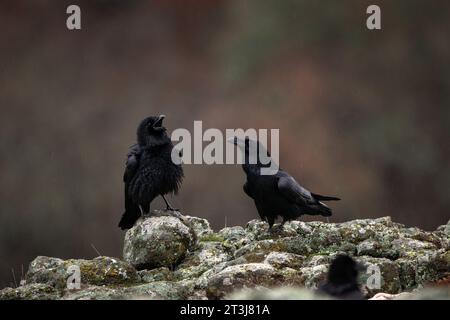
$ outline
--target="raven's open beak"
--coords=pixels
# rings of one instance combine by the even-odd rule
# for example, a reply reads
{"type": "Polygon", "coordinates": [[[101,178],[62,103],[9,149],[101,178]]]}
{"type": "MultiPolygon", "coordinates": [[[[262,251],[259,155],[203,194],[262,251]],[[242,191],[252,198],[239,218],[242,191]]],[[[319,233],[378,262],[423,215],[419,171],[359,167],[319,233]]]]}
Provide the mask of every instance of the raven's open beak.
{"type": "Polygon", "coordinates": [[[161,115],[159,116],[158,116],[157,120],[153,123],[153,127],[155,128],[157,127],[161,127],[162,125],[162,121],[164,120],[165,116],[166,115],[161,115]]]}

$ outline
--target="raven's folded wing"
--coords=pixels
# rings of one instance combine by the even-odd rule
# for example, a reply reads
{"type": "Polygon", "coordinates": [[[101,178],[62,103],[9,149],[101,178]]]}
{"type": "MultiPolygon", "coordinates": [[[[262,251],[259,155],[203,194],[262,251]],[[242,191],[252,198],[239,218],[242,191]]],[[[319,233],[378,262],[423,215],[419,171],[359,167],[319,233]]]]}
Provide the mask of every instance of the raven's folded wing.
{"type": "Polygon", "coordinates": [[[130,182],[136,173],[137,169],[139,166],[139,160],[141,152],[140,148],[138,144],[134,144],[136,145],[131,146],[129,151],[127,155],[127,157],[123,181],[127,184],[130,182]]]}
{"type": "Polygon", "coordinates": [[[295,179],[289,176],[283,176],[278,179],[277,186],[278,190],[282,196],[291,202],[302,205],[311,204],[315,204],[316,202],[314,198],[312,197],[311,192],[299,185],[295,180],[295,179]]]}
{"type": "Polygon", "coordinates": [[[140,215],[141,210],[138,205],[133,203],[132,198],[130,194],[130,184],[135,176],[138,169],[141,151],[138,144],[134,144],[130,149],[127,155],[125,170],[123,180],[125,184],[124,188],[125,210],[119,223],[119,227],[124,230],[132,227],[140,215]]]}

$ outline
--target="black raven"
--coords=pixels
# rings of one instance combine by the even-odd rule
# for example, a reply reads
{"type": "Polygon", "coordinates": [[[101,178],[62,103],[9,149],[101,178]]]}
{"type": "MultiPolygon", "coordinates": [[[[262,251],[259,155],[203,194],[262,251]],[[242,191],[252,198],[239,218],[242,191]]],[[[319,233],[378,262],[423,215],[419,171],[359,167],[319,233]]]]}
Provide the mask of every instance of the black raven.
{"type": "MultiPolygon", "coordinates": [[[[261,169],[270,165],[264,165],[260,160],[260,148],[263,148],[259,142],[251,140],[246,136],[245,140],[235,137],[227,141],[234,143],[239,147],[245,157],[242,167],[247,176],[247,180],[243,187],[245,193],[254,200],[258,212],[262,220],[269,222],[269,229],[271,230],[277,216],[283,217],[283,225],[287,221],[293,220],[305,214],[310,215],[321,215],[327,217],[332,215],[332,210],[321,201],[341,200],[338,198],[312,193],[298,184],[296,180],[286,172],[280,169],[273,175],[261,175],[261,169]],[[252,162],[250,156],[250,152],[256,152],[254,164],[252,162]],[[254,144],[257,148],[250,148],[250,144],[254,144]]],[[[262,150],[270,157],[269,152],[264,149],[262,150]]]]}
{"type": "Polygon", "coordinates": [[[125,211],[118,225],[122,230],[131,228],[142,214],[148,214],[150,210],[150,204],[157,196],[161,195],[165,202],[168,210],[175,211],[163,195],[170,193],[177,193],[181,185],[183,175],[183,171],[181,165],[175,164],[172,160],[171,156],[173,145],[162,122],[165,117],[164,114],[156,117],[152,116],[145,119],[141,122],[137,130],[137,143],[131,147],[127,156],[126,166],[123,180],[125,184],[125,211]]]}
{"type": "Polygon", "coordinates": [[[359,288],[357,281],[359,270],[361,267],[350,257],[346,255],[338,255],[333,261],[330,266],[327,278],[327,282],[323,285],[319,287],[319,291],[339,299],[352,300],[360,300],[365,299],[359,288]]]}

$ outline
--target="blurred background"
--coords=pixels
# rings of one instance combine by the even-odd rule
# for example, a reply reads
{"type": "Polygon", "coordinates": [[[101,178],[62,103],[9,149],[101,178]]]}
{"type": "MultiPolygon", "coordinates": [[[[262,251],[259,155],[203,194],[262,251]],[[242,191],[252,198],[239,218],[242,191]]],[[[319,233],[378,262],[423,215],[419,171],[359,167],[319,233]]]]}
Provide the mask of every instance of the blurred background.
{"type": "MultiPolygon", "coordinates": [[[[2,0],[0,4],[0,206],[0,287],[11,285],[13,268],[17,279],[36,255],[91,258],[99,254],[121,257],[123,233],[117,226],[124,207],[122,177],[127,149],[135,140],[135,131],[140,120],[149,115],[166,114],[165,124],[170,131],[176,128],[193,129],[193,120],[202,120],[204,128],[280,128],[280,164],[310,190],[341,197],[343,201],[334,204],[332,222],[391,215],[395,221],[432,230],[450,218],[450,40],[450,2],[418,0],[376,1],[382,11],[382,31],[369,31],[366,27],[366,8],[374,1],[234,0],[227,1],[197,0],[160,1],[116,0],[62,1],[2,0]],[[66,27],[66,9],[69,4],[79,4],[82,12],[82,31],[69,31],[66,27]]],[[[252,201],[243,193],[244,174],[238,165],[185,165],[185,182],[180,194],[171,201],[186,214],[207,218],[215,229],[233,225],[241,225],[258,216],[252,201]]],[[[158,200],[151,207],[162,208],[163,204],[158,200]]]]}

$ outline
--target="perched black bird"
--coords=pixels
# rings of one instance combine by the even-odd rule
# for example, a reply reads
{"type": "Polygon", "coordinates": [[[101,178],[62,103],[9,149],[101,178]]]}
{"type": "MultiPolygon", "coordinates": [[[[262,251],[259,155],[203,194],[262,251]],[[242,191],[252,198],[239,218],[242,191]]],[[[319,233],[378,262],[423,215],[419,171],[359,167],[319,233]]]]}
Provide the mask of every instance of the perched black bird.
{"type": "Polygon", "coordinates": [[[165,116],[161,115],[156,117],[148,117],[141,122],[137,130],[137,143],[131,147],[127,156],[126,166],[123,180],[125,184],[125,211],[118,225],[122,230],[131,228],[142,214],[148,214],[150,210],[150,204],[159,194],[164,200],[168,210],[175,211],[163,195],[170,193],[177,193],[181,185],[183,175],[183,171],[181,165],[175,164],[172,160],[171,156],[173,145],[162,123],[165,116]]]}
{"type": "MultiPolygon", "coordinates": [[[[262,164],[259,156],[260,148],[264,148],[258,142],[245,138],[245,140],[236,137],[230,141],[239,147],[245,156],[243,165],[243,169],[247,176],[247,180],[243,187],[245,193],[254,200],[256,207],[261,219],[268,222],[270,230],[278,216],[282,217],[283,223],[287,221],[293,220],[305,214],[310,215],[321,215],[327,217],[332,215],[332,210],[321,201],[341,200],[338,198],[312,193],[299,185],[295,179],[286,172],[280,169],[275,175],[261,175],[261,168],[271,166],[262,164]],[[257,161],[253,165],[250,157],[251,151],[258,152],[254,156],[257,161]],[[255,145],[256,147],[250,148],[251,145],[255,145]]],[[[270,154],[264,149],[263,151],[270,157],[270,154]]]]}
{"type": "Polygon", "coordinates": [[[352,258],[346,255],[338,255],[333,261],[330,266],[327,278],[327,282],[323,285],[319,287],[318,291],[329,295],[335,298],[349,300],[360,300],[365,299],[359,288],[357,281],[359,271],[361,268],[352,258]]]}

